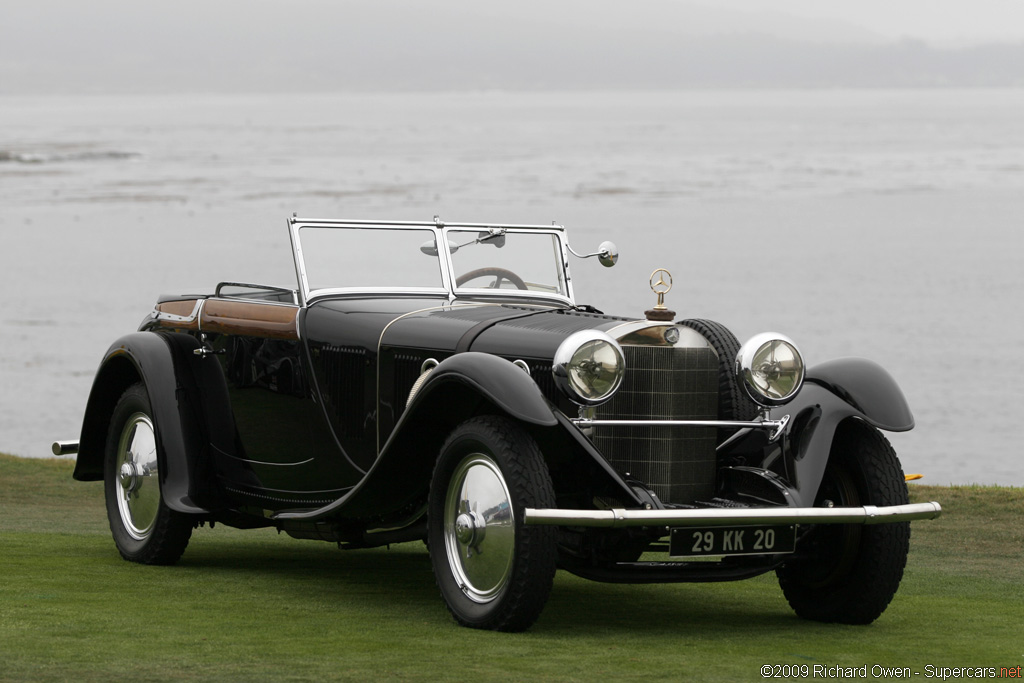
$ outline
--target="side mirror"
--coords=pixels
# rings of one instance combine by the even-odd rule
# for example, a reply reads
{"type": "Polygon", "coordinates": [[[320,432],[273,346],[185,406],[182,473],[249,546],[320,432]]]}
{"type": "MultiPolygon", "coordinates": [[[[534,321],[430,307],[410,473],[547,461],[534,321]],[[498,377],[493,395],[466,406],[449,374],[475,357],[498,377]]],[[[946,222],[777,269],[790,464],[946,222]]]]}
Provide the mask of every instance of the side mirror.
{"type": "Polygon", "coordinates": [[[617,262],[619,255],[616,245],[610,241],[603,241],[599,247],[599,251],[588,254],[581,254],[574,251],[571,246],[567,245],[568,251],[579,258],[588,258],[596,256],[599,258],[599,262],[606,267],[613,267],[617,262]]]}
{"type": "Polygon", "coordinates": [[[605,241],[600,244],[598,255],[599,261],[604,267],[613,267],[617,262],[619,255],[616,245],[610,241],[605,241]]]}

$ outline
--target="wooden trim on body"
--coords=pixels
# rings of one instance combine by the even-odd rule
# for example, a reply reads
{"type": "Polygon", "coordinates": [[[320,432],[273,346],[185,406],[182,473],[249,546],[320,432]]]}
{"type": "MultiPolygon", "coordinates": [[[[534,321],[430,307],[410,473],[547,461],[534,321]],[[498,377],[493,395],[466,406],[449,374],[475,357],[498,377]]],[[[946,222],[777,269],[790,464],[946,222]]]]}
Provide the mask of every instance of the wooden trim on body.
{"type": "Polygon", "coordinates": [[[251,336],[276,339],[295,340],[299,339],[296,321],[299,309],[297,306],[214,299],[206,299],[199,318],[199,328],[200,332],[251,336]]]}

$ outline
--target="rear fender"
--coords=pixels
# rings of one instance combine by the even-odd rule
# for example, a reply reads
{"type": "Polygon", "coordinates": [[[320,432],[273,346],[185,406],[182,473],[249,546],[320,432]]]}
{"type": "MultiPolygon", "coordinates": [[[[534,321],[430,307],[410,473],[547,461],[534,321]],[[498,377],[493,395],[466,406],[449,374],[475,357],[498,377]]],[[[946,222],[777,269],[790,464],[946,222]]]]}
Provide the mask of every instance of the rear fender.
{"type": "Polygon", "coordinates": [[[217,362],[196,356],[191,352],[200,345],[197,339],[185,334],[138,332],[119,338],[107,351],[95,378],[86,408],[74,478],[78,480],[99,480],[103,478],[106,439],[113,410],[123,391],[136,382],[143,382],[147,390],[153,415],[157,444],[162,497],[170,509],[195,514],[209,511],[201,502],[211,497],[209,463],[210,424],[221,424],[219,440],[227,439],[226,430],[233,430],[229,422],[209,420],[199,396],[205,394],[207,405],[220,404],[231,418],[225,383],[217,362]]]}

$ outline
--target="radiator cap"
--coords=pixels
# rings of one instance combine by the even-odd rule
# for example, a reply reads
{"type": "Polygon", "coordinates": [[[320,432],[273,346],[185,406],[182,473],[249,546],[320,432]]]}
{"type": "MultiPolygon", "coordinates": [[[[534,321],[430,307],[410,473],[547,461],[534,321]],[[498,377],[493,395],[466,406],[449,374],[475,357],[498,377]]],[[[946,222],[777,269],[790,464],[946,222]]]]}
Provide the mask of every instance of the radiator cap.
{"type": "Polygon", "coordinates": [[[657,303],[654,308],[645,311],[646,319],[652,321],[671,321],[675,318],[676,313],[665,306],[664,301],[664,295],[672,289],[672,276],[670,272],[663,268],[658,268],[650,276],[649,283],[652,291],[657,294],[657,303]]]}

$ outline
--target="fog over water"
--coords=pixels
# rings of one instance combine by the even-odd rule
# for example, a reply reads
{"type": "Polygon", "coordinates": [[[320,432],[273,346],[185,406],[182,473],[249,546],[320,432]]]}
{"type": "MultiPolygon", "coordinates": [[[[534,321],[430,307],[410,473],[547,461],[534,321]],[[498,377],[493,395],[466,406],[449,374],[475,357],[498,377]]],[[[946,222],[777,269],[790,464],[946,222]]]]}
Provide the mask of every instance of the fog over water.
{"type": "Polygon", "coordinates": [[[135,328],[161,292],[210,292],[220,279],[294,284],[285,221],[288,215],[367,218],[563,223],[580,252],[612,238],[623,253],[618,267],[608,270],[591,261],[572,262],[577,299],[614,314],[639,315],[654,302],[646,278],[658,266],[672,270],[676,284],[667,301],[681,317],[709,317],[729,325],[741,339],[769,329],[796,339],[810,365],[847,354],[869,357],[885,366],[901,383],[917,419],[916,430],[891,436],[907,472],[924,472],[926,483],[1024,483],[1015,413],[1024,400],[1024,333],[1019,298],[1024,288],[1020,235],[1024,204],[1024,90],[798,90],[270,95],[11,96],[0,98],[0,280],[7,298],[0,311],[0,451],[43,457],[52,438],[76,438],[94,372],[109,343],[135,328]]]}

